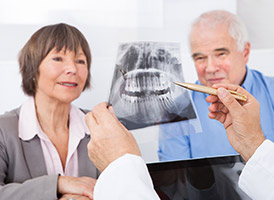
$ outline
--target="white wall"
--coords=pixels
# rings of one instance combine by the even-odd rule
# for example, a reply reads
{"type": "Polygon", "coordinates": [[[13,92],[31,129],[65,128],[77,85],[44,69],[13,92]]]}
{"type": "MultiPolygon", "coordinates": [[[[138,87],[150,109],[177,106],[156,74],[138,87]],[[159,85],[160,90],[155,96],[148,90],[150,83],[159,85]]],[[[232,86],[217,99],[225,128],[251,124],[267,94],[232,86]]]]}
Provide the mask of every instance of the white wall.
{"type": "MultiPolygon", "coordinates": [[[[92,77],[92,89],[83,93],[74,104],[80,107],[90,109],[100,102],[107,101],[116,57],[116,53],[119,43],[131,41],[154,41],[179,42],[181,46],[182,62],[185,79],[189,82],[194,82],[197,78],[193,63],[190,57],[187,40],[190,22],[201,13],[213,9],[224,9],[240,15],[248,25],[252,46],[249,66],[264,72],[268,75],[274,76],[274,68],[272,68],[272,59],[274,55],[274,41],[271,37],[274,29],[265,22],[271,22],[269,15],[273,15],[268,7],[269,3],[273,8],[273,2],[265,0],[259,6],[256,0],[191,0],[99,0],[58,0],[39,1],[35,0],[9,0],[11,1],[0,1],[0,88],[1,92],[0,114],[6,111],[19,106],[25,101],[26,97],[22,92],[20,86],[21,79],[19,73],[17,61],[17,54],[31,35],[39,28],[48,24],[63,22],[76,26],[86,37],[91,47],[93,58],[91,73],[92,77]],[[267,8],[267,15],[263,12],[267,8]],[[265,37],[266,32],[271,33],[265,37]],[[267,37],[267,41],[261,39],[267,37]]],[[[157,160],[157,135],[150,135],[146,134],[151,128],[144,131],[136,131],[135,135],[138,141],[145,160],[149,162],[157,160]]]]}
{"type": "Polygon", "coordinates": [[[273,57],[274,59],[274,38],[273,40],[274,32],[273,20],[274,18],[274,1],[270,0],[237,0],[237,15],[241,17],[247,28],[249,35],[249,39],[251,43],[251,53],[250,58],[248,63],[250,68],[256,69],[263,72],[266,75],[270,76],[274,76],[273,57]]]}
{"type": "Polygon", "coordinates": [[[84,33],[90,44],[93,56],[92,71],[92,90],[85,92],[75,103],[76,105],[90,109],[99,102],[107,100],[115,61],[118,44],[122,42],[144,40],[180,42],[182,49],[182,63],[186,81],[193,82],[197,79],[196,73],[191,59],[189,53],[187,38],[190,22],[202,12],[214,9],[225,9],[240,15],[246,24],[249,31],[252,49],[249,63],[249,67],[258,69],[269,75],[273,75],[274,69],[272,71],[272,58],[274,54],[274,41],[272,37],[274,34],[274,28],[266,22],[271,22],[272,9],[274,6],[274,2],[269,0],[261,0],[259,5],[257,0],[240,0],[236,1],[216,0],[195,0],[191,1],[185,0],[115,0],[117,1],[105,0],[100,1],[92,0],[78,0],[76,4],[73,0],[48,1],[20,0],[0,1],[0,45],[0,87],[2,94],[0,109],[0,114],[18,106],[26,99],[20,88],[20,78],[17,61],[17,57],[18,53],[30,36],[40,27],[49,24],[61,22],[65,22],[73,25],[77,27],[84,33]],[[54,2],[55,7],[50,6],[54,2]]]}
{"type": "Polygon", "coordinates": [[[237,14],[239,15],[246,25],[249,33],[251,44],[252,42],[252,47],[255,49],[273,49],[274,47],[274,41],[273,37],[274,33],[274,28],[273,24],[274,14],[273,12],[274,8],[274,1],[270,0],[238,0],[237,3],[237,14]]]}
{"type": "Polygon", "coordinates": [[[99,1],[95,0],[78,0],[77,3],[72,0],[58,0],[60,1],[51,0],[43,1],[27,0],[0,1],[0,67],[1,71],[0,78],[0,87],[2,94],[0,109],[0,114],[22,104],[26,98],[22,92],[20,86],[21,79],[19,73],[17,61],[17,54],[32,34],[39,28],[48,24],[63,22],[68,23],[77,27],[83,32],[90,44],[92,52],[93,58],[91,73],[92,75],[92,90],[83,93],[79,99],[74,102],[79,107],[90,109],[100,102],[107,101],[116,57],[116,53],[119,43],[131,41],[169,41],[181,43],[182,49],[182,62],[186,80],[192,82],[196,80],[196,74],[189,53],[187,39],[188,28],[193,18],[197,16],[202,12],[213,9],[225,9],[235,13],[236,11],[236,0],[231,1],[221,0],[195,0],[191,1],[185,0],[103,0],[99,1]]]}

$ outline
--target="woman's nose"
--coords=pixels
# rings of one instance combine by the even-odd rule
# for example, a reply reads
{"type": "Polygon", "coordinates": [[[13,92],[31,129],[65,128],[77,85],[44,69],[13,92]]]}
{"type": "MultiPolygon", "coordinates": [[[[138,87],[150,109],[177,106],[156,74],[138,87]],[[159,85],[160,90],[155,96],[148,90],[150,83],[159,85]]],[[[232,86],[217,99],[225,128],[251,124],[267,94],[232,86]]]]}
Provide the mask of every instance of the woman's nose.
{"type": "Polygon", "coordinates": [[[77,70],[77,67],[75,62],[73,61],[68,61],[66,64],[65,73],[68,74],[76,74],[77,70]]]}

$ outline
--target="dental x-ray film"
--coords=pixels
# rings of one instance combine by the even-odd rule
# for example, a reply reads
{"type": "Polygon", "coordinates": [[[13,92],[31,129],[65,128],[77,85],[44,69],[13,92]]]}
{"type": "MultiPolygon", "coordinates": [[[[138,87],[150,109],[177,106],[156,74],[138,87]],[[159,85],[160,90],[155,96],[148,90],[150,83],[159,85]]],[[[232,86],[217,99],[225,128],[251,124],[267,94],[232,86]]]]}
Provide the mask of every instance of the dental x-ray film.
{"type": "Polygon", "coordinates": [[[176,81],[184,82],[184,78],[180,56],[180,43],[148,42],[136,42],[134,43],[124,43],[119,46],[109,99],[109,103],[113,106],[116,115],[120,121],[124,124],[127,129],[131,130],[159,124],[189,120],[197,118],[189,93],[181,87],[175,85],[173,82],[176,81]]]}

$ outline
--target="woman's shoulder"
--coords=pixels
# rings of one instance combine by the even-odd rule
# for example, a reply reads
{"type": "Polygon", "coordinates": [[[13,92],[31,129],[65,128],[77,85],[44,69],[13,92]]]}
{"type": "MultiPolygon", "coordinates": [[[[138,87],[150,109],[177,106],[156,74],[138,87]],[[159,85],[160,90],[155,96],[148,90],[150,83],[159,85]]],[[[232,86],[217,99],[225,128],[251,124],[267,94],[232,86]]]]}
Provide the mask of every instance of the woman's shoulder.
{"type": "Polygon", "coordinates": [[[4,114],[0,115],[0,120],[2,120],[3,118],[3,120],[11,118],[19,118],[20,109],[21,107],[14,109],[10,111],[5,112],[4,114]]]}
{"type": "Polygon", "coordinates": [[[15,129],[13,130],[18,131],[18,122],[19,118],[20,108],[15,108],[17,109],[14,109],[1,115],[0,116],[0,128],[2,131],[9,130],[15,129]]]}

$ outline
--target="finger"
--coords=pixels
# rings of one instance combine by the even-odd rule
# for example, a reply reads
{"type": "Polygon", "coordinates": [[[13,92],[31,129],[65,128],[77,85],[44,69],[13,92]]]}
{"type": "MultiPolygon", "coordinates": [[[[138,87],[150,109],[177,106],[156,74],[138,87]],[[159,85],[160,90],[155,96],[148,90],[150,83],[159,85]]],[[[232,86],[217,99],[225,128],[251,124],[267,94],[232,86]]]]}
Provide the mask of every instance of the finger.
{"type": "MultiPolygon", "coordinates": [[[[103,103],[101,103],[94,107],[92,111],[94,115],[94,116],[99,124],[108,124],[112,122],[113,120],[114,122],[114,117],[112,113],[108,110],[107,105],[107,103],[105,102],[103,103]]],[[[111,107],[110,105],[109,107],[111,107]]]]}
{"type": "Polygon", "coordinates": [[[217,93],[217,94],[219,98],[229,111],[233,117],[237,116],[237,115],[243,108],[233,96],[225,89],[221,87],[222,88],[218,88],[217,93]]]}
{"type": "Polygon", "coordinates": [[[249,100],[249,97],[252,97],[252,95],[243,88],[241,86],[234,84],[223,84],[219,83],[221,84],[215,84],[211,87],[217,88],[215,89],[222,87],[228,90],[234,91],[238,92],[247,96],[249,100]]]}
{"type": "Polygon", "coordinates": [[[219,102],[215,102],[211,104],[208,108],[209,111],[212,112],[217,112],[221,111],[227,113],[228,111],[227,109],[222,102],[218,101],[219,102]]]}
{"type": "Polygon", "coordinates": [[[94,186],[96,182],[96,181],[97,180],[89,177],[81,177],[82,180],[86,183],[90,185],[91,188],[93,184],[94,186]]]}
{"type": "Polygon", "coordinates": [[[208,108],[209,111],[212,112],[217,112],[218,111],[218,107],[217,103],[212,103],[208,108]]]}
{"type": "Polygon", "coordinates": [[[120,122],[116,116],[114,112],[114,110],[112,106],[109,106],[108,109],[111,114],[113,117],[113,119],[119,123],[120,123],[120,122]]]}
{"type": "Polygon", "coordinates": [[[213,103],[218,101],[220,99],[215,95],[212,95],[208,96],[205,100],[209,103],[213,103]]]}
{"type": "Polygon", "coordinates": [[[114,112],[114,110],[112,106],[110,106],[112,105],[108,106],[108,108],[107,108],[109,112],[111,115],[110,117],[109,115],[109,119],[105,119],[105,120],[109,120],[108,124],[113,123],[114,123],[115,120],[116,124],[117,125],[118,125],[122,127],[127,133],[128,129],[127,130],[125,126],[124,128],[124,126],[119,120],[116,116],[114,112]]]}
{"type": "Polygon", "coordinates": [[[113,117],[118,124],[126,131],[128,131],[128,130],[119,120],[116,116],[114,112],[114,110],[112,106],[109,106],[108,108],[113,117]]]}
{"type": "Polygon", "coordinates": [[[93,199],[93,191],[87,190],[86,189],[83,193],[83,195],[91,199],[93,199]]]}
{"type": "Polygon", "coordinates": [[[217,102],[216,104],[215,102],[217,109],[217,111],[220,111],[226,114],[227,113],[229,112],[228,108],[221,102],[217,102]]]}
{"type": "Polygon", "coordinates": [[[232,91],[242,90],[239,88],[242,88],[238,85],[234,84],[226,84],[218,83],[220,84],[216,84],[212,85],[212,87],[217,89],[221,87],[222,87],[228,90],[234,90],[232,91]]]}
{"type": "Polygon", "coordinates": [[[62,196],[59,200],[64,200],[73,199],[77,200],[75,199],[80,200],[91,200],[94,198],[90,198],[86,196],[80,195],[68,194],[66,194],[62,196]]]}
{"type": "Polygon", "coordinates": [[[108,109],[111,113],[115,115],[113,107],[110,105],[108,108],[108,109]]]}
{"type": "Polygon", "coordinates": [[[97,125],[98,127],[98,123],[92,112],[88,112],[90,113],[87,113],[85,117],[86,123],[90,131],[92,131],[97,125]]]}
{"type": "Polygon", "coordinates": [[[211,119],[215,119],[217,114],[218,113],[213,112],[209,112],[211,113],[208,113],[208,117],[211,119]]]}
{"type": "Polygon", "coordinates": [[[226,118],[226,115],[224,113],[220,112],[216,112],[214,113],[210,112],[208,115],[209,118],[214,119],[220,122],[220,123],[224,123],[226,118]]]}
{"type": "Polygon", "coordinates": [[[223,106],[220,110],[221,112],[226,114],[230,112],[229,111],[227,107],[225,107],[222,103],[223,106]]]}

